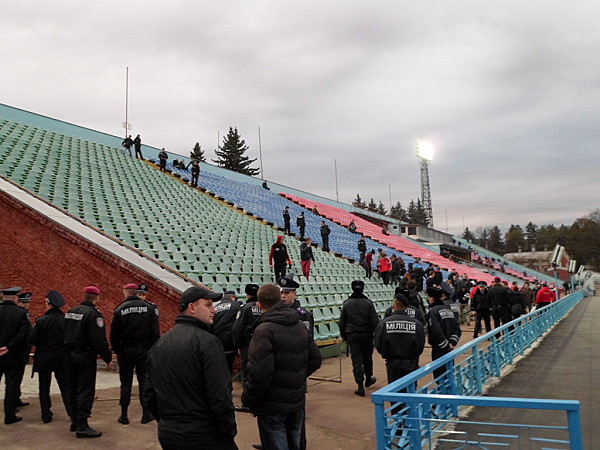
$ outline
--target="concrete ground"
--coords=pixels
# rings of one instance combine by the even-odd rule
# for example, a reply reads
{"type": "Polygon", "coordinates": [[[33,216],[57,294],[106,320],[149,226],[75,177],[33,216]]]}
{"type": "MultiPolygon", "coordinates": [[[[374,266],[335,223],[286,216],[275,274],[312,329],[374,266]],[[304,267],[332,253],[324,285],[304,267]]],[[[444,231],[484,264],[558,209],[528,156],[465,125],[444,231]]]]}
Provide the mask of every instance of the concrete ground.
{"type": "MultiPolygon", "coordinates": [[[[54,416],[54,422],[45,425],[41,420],[37,392],[37,378],[30,378],[31,368],[28,365],[22,387],[22,398],[32,403],[20,411],[23,421],[9,426],[0,423],[0,449],[60,448],[64,449],[110,447],[114,449],[160,449],[156,434],[156,422],[140,425],[141,408],[137,399],[133,399],[130,409],[131,425],[123,426],[116,421],[120,411],[118,403],[119,389],[118,373],[99,371],[97,381],[97,395],[90,424],[104,433],[101,438],[91,440],[77,439],[69,430],[69,422],[58,394],[52,395],[54,416]]],[[[341,356],[341,383],[310,380],[307,398],[307,432],[309,449],[346,450],[359,450],[374,449],[376,445],[374,421],[374,409],[369,396],[359,397],[352,393],[356,387],[353,380],[350,357],[341,356]]],[[[597,387],[591,384],[591,378],[600,364],[597,359],[599,348],[597,340],[600,332],[593,333],[594,316],[586,310],[583,314],[587,327],[587,334],[575,334],[572,338],[574,347],[579,348],[584,356],[568,356],[571,350],[565,351],[565,336],[561,333],[558,342],[553,343],[553,334],[546,339],[553,353],[540,361],[535,358],[544,345],[519,364],[514,374],[524,373],[525,380],[515,383],[510,381],[500,384],[499,388],[507,384],[517,390],[513,394],[491,393],[497,395],[544,397],[531,391],[531,385],[548,386],[548,398],[589,398],[597,393],[597,387]],[[571,391],[565,391],[557,386],[561,379],[563,384],[571,384],[571,391]],[[564,359],[559,366],[555,363],[559,356],[564,359]],[[575,396],[575,391],[582,386],[584,391],[575,396]],[[531,361],[531,367],[528,371],[522,370],[531,361]],[[551,375],[550,368],[555,369],[556,376],[551,375]],[[596,341],[588,341],[593,335],[596,341]]],[[[252,449],[251,445],[259,442],[256,420],[250,413],[236,413],[238,432],[236,442],[240,449],[252,449]]],[[[321,368],[314,377],[338,377],[340,373],[340,358],[325,359],[321,368]]],[[[387,384],[384,362],[375,351],[374,359],[377,384],[367,390],[367,394],[387,384]]],[[[573,326],[573,318],[582,316],[581,309],[590,306],[579,306],[577,310],[557,327],[573,326]]],[[[472,339],[473,325],[463,327],[462,344],[472,339]]],[[[241,387],[240,383],[234,382],[234,404],[240,404],[241,387]]],[[[422,366],[430,361],[431,349],[427,345],[420,362],[422,366]]],[[[598,411],[588,404],[585,414],[589,419],[598,411]]],[[[53,384],[52,393],[58,393],[58,388],[53,384]]],[[[600,306],[595,313],[600,314],[600,306]]],[[[2,385],[1,399],[4,394],[2,385]]]]}

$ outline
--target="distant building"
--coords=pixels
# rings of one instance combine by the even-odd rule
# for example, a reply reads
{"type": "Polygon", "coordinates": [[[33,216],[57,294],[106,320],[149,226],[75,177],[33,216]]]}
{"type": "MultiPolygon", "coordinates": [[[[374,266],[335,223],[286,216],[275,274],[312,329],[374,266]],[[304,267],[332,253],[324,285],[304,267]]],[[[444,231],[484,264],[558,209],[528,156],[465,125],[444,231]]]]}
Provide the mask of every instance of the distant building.
{"type": "MultiPolygon", "coordinates": [[[[535,251],[531,252],[524,252],[508,253],[504,255],[504,258],[535,270],[552,276],[554,275],[553,271],[554,269],[551,262],[553,251],[535,251]]],[[[564,249],[559,256],[559,263],[557,267],[558,278],[563,281],[567,281],[570,280],[570,275],[567,269],[571,258],[564,249]]]]}

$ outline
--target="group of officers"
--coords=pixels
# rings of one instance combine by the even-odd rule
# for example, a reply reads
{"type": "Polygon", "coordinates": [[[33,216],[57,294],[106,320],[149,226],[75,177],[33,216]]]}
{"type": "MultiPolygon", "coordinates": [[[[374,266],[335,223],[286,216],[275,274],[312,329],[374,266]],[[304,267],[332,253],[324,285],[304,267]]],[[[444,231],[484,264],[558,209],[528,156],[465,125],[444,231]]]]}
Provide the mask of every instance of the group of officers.
{"type": "MultiPolygon", "coordinates": [[[[146,363],[148,350],[160,336],[159,313],[155,305],[146,300],[147,286],[130,283],[123,287],[123,302],[115,309],[112,321],[110,337],[112,351],[108,343],[104,317],[97,308],[101,292],[96,286],[88,286],[83,289],[83,301],[65,314],[61,309],[66,303],[62,295],[56,290],[49,291],[45,300],[48,308],[44,315],[38,318],[32,328],[28,307],[31,298],[18,293],[23,289],[16,287],[1,290],[3,296],[0,305],[0,376],[5,375],[6,392],[4,402],[5,424],[12,424],[23,420],[17,414],[18,408],[28,405],[20,401],[20,387],[31,346],[35,346],[33,372],[38,372],[41,415],[43,423],[50,423],[53,417],[50,389],[51,377],[54,373],[66,411],[71,420],[70,431],[75,432],[77,438],[93,438],[101,436],[101,432],[90,427],[88,423],[95,396],[97,361],[99,355],[107,365],[112,365],[112,352],[117,353],[121,388],[120,396],[121,414],[117,421],[122,424],[129,424],[128,414],[134,369],[142,392],[146,375],[146,363]]],[[[154,419],[142,400],[143,413],[141,423],[148,423],[154,419]]]]}
{"type": "MultiPolygon", "coordinates": [[[[150,349],[157,353],[161,347],[152,346],[160,339],[159,312],[156,305],[146,300],[147,286],[127,283],[123,288],[123,301],[114,311],[108,343],[104,318],[97,307],[101,291],[93,285],[83,289],[83,302],[64,314],[61,309],[66,302],[58,291],[49,291],[46,300],[49,308],[32,329],[27,309],[18,302],[20,288],[4,289],[0,310],[0,375],[6,375],[5,424],[11,424],[22,420],[16,414],[19,403],[19,389],[31,345],[36,346],[33,370],[39,373],[40,402],[42,419],[46,424],[53,420],[49,392],[51,373],[55,374],[67,414],[71,419],[71,430],[80,438],[100,437],[102,433],[90,427],[88,423],[95,395],[96,365],[98,355],[110,366],[113,351],[117,356],[121,386],[119,424],[129,424],[128,412],[134,369],[137,376],[143,413],[141,423],[149,423],[160,412],[155,399],[168,390],[157,379],[164,370],[163,360],[154,356],[153,377],[149,371],[153,358],[149,356],[150,349]]],[[[442,289],[433,286],[427,290],[430,306],[426,314],[416,290],[397,288],[393,304],[380,321],[372,302],[364,293],[364,281],[356,280],[351,283],[352,294],[342,305],[340,320],[341,337],[349,344],[358,396],[365,396],[365,389],[375,384],[372,355],[374,346],[386,361],[388,383],[416,370],[425,345],[426,327],[433,359],[441,357],[456,346],[460,337],[460,327],[450,307],[442,301],[442,289]]],[[[257,382],[248,376],[249,353],[253,335],[265,311],[257,296],[259,285],[250,284],[245,287],[246,303],[239,302],[234,292],[228,291],[208,299],[215,313],[203,312],[187,292],[183,294],[180,311],[199,318],[207,326],[207,330],[220,342],[227,370],[231,376],[236,353],[241,355],[241,376],[244,387],[257,382]]],[[[312,314],[300,305],[296,295],[299,286],[291,273],[277,280],[282,301],[305,327],[314,345],[314,320],[312,314]]],[[[177,432],[169,431],[164,419],[158,423],[160,444],[179,445],[177,432]]],[[[243,403],[252,396],[244,395],[238,412],[256,411],[257,406],[243,403]]],[[[163,346],[177,344],[168,333],[161,340],[163,346]]],[[[269,434],[259,421],[260,436],[268,442],[269,434]]],[[[303,418],[300,449],[306,447],[303,418]]],[[[204,292],[203,298],[214,294],[204,292]]]]}

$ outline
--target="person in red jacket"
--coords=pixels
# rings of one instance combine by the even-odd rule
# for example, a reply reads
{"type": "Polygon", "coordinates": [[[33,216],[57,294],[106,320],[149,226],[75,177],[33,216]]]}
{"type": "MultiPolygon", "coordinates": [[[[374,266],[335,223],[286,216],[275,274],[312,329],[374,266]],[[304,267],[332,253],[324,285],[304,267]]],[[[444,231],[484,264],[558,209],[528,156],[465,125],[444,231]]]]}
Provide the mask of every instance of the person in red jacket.
{"type": "Polygon", "coordinates": [[[556,296],[554,292],[544,283],[542,287],[538,292],[536,298],[536,303],[537,309],[544,307],[548,305],[556,300],[556,296]]]}
{"type": "Polygon", "coordinates": [[[389,284],[392,265],[390,260],[387,256],[385,252],[382,252],[378,264],[380,275],[385,285],[389,284]]]}

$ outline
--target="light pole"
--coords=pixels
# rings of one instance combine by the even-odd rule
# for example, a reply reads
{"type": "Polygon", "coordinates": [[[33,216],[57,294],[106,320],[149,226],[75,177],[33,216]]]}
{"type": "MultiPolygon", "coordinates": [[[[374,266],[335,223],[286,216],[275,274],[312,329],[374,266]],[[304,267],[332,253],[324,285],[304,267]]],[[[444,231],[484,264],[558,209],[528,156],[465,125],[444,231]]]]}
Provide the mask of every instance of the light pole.
{"type": "Polygon", "coordinates": [[[421,186],[421,199],[430,227],[433,228],[433,216],[430,184],[429,179],[428,168],[429,162],[433,160],[433,155],[434,151],[433,147],[429,142],[419,139],[417,141],[417,156],[419,159],[420,164],[421,186]]]}

